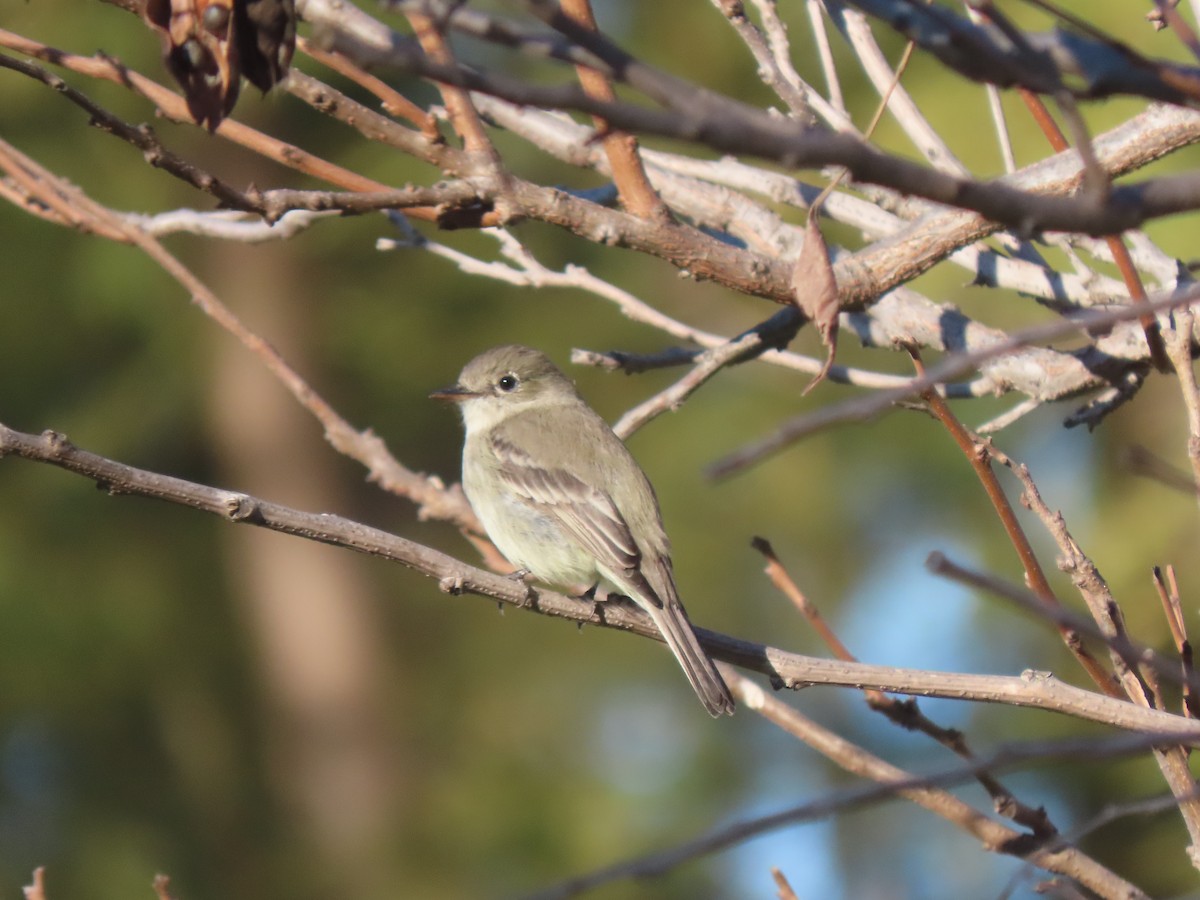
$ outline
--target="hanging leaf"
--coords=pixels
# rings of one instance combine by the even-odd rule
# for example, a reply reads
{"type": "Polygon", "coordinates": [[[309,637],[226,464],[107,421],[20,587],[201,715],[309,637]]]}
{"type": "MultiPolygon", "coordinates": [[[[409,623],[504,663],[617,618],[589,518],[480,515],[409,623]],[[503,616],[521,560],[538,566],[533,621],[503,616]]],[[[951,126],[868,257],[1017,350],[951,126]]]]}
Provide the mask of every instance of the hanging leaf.
{"type": "Polygon", "coordinates": [[[815,204],[810,208],[806,226],[804,243],[793,271],[793,283],[794,302],[813,322],[827,351],[826,360],[819,373],[806,387],[803,393],[807,394],[825,379],[835,360],[840,311],[838,289],[827,245],[818,225],[819,205],[815,204]]]}

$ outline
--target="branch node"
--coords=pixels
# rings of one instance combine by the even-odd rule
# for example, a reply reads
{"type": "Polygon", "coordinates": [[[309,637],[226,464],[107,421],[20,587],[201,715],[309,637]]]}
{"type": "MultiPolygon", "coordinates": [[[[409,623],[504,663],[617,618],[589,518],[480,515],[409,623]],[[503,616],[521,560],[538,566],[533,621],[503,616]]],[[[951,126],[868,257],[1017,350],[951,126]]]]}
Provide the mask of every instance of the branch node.
{"type": "Polygon", "coordinates": [[[258,506],[253,498],[244,494],[235,494],[230,496],[225,500],[226,515],[232,522],[241,522],[250,519],[258,506]]]}
{"type": "Polygon", "coordinates": [[[464,591],[464,581],[461,575],[456,574],[443,577],[438,582],[438,587],[441,592],[453,595],[461,595],[464,591]]]}
{"type": "Polygon", "coordinates": [[[68,439],[65,434],[52,430],[47,430],[42,432],[42,438],[46,443],[49,453],[52,458],[61,458],[75,448],[68,439]]]}

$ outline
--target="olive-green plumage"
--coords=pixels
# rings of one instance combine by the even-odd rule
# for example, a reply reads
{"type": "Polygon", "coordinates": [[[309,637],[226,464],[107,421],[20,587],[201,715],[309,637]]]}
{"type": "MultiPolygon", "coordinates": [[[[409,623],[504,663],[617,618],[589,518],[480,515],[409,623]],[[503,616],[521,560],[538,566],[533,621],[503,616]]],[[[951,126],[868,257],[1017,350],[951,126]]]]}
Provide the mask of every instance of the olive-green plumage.
{"type": "Polygon", "coordinates": [[[456,386],[432,395],[460,404],[466,429],[463,462],[463,483],[466,494],[492,541],[510,562],[548,584],[569,587],[599,586],[631,598],[651,616],[710,714],[733,713],[733,697],[693,632],[675,587],[668,541],[652,486],[623,443],[577,393],[573,384],[544,354],[526,347],[507,345],[484,352],[466,365],[456,386]]]}

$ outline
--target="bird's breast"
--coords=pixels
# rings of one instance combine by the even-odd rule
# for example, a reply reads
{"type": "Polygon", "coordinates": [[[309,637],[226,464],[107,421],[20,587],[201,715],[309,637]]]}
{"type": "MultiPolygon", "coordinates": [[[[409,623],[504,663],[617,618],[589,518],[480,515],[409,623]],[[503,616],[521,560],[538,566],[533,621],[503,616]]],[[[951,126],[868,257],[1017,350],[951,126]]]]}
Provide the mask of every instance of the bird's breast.
{"type": "Polygon", "coordinates": [[[547,584],[571,588],[592,586],[597,580],[596,562],[560,524],[558,520],[504,489],[493,473],[489,473],[485,467],[466,464],[463,471],[463,487],[469,501],[489,537],[506,559],[518,568],[528,570],[537,580],[547,584]]]}

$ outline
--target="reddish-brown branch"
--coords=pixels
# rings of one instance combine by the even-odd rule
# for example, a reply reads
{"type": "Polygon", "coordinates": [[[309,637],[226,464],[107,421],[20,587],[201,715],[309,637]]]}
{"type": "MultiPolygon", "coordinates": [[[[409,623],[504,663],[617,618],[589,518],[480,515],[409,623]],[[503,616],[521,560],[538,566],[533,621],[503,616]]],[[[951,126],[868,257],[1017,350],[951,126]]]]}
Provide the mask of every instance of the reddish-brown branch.
{"type": "Polygon", "coordinates": [[[39,867],[33,870],[32,882],[23,888],[23,892],[25,900],[47,900],[45,888],[45,871],[44,867],[39,867]]]}
{"type": "MultiPolygon", "coordinates": [[[[112,81],[129,88],[155,104],[167,119],[184,122],[191,122],[184,98],[107,56],[83,57],[65,52],[0,29],[0,45],[90,77],[112,81]]],[[[227,117],[216,130],[216,134],[280,164],[350,191],[370,193],[391,191],[389,186],[336,165],[227,117]]],[[[321,82],[294,70],[289,77],[289,89],[294,93],[305,88],[313,105],[330,113],[328,97],[323,98],[321,82]]],[[[435,207],[415,206],[404,209],[406,217],[438,222],[444,213],[435,207]]],[[[221,182],[201,172],[198,186],[224,200],[228,199],[221,191],[221,182]]],[[[488,215],[475,217],[477,225],[496,224],[495,217],[488,215]]],[[[162,150],[150,151],[150,161],[162,161],[162,150]]],[[[132,140],[143,149],[144,140],[132,140]]],[[[335,94],[332,89],[324,88],[325,94],[335,94]]],[[[413,134],[419,140],[424,140],[423,135],[413,134]]]]}
{"type": "MultiPolygon", "coordinates": [[[[864,689],[863,693],[869,707],[905,729],[925,734],[963,759],[972,760],[976,758],[962,732],[956,729],[942,727],[924,714],[915,698],[900,700],[879,690],[864,689]]],[[[767,560],[766,573],[774,585],[792,602],[836,658],[857,663],[856,658],[833,631],[815,606],[800,589],[778,558],[772,546],[765,538],[755,537],[751,544],[767,560]]],[[[1032,830],[1036,834],[1043,837],[1058,833],[1043,808],[1031,806],[1020,801],[994,776],[987,772],[979,772],[976,777],[991,799],[998,813],[1032,830]]]]}
{"type": "MultiPolygon", "coordinates": [[[[949,409],[948,404],[933,390],[926,390],[921,395],[932,412],[964,454],[980,481],[1016,552],[1024,570],[1027,584],[1043,603],[1052,606],[1059,606],[1060,602],[1049,584],[1044,571],[999,482],[991,465],[990,449],[986,444],[976,441],[949,409]]],[[[1086,648],[1079,633],[1068,627],[1059,624],[1058,629],[1067,647],[1097,686],[1111,697],[1122,697],[1121,693],[1112,676],[1086,648]]],[[[925,370],[917,350],[912,347],[911,352],[918,375],[925,375],[925,370]]]]}
{"type": "MultiPolygon", "coordinates": [[[[486,170],[472,174],[494,174],[500,167],[500,158],[485,129],[482,121],[470,98],[469,90],[447,83],[441,83],[441,92],[452,125],[463,141],[464,147],[468,153],[482,163],[486,170]]],[[[456,62],[442,31],[431,17],[422,13],[410,12],[407,17],[421,46],[428,58],[436,64],[444,66],[455,66],[456,62]]]]}
{"type": "MultiPolygon", "coordinates": [[[[1121,237],[1117,235],[1106,235],[1104,239],[1111,252],[1135,306],[1145,306],[1149,301],[1143,282],[1121,237]]],[[[1039,97],[1031,91],[1020,89],[1019,94],[1055,152],[1064,152],[1070,146],[1065,136],[1039,97]]],[[[1171,365],[1167,357],[1158,320],[1151,312],[1145,312],[1139,316],[1139,322],[1146,337],[1150,358],[1155,367],[1162,372],[1170,371],[1171,365]]]]}
{"type": "MultiPolygon", "coordinates": [[[[1128,642],[1119,606],[1093,562],[1082,550],[1068,530],[1061,514],[1053,512],[1043,500],[1027,468],[1017,464],[1005,455],[993,450],[993,457],[1016,475],[1024,490],[1023,499],[1039,519],[1058,545],[1061,556],[1059,567],[1067,572],[1084,599],[1093,618],[1106,635],[1128,642]]],[[[1165,746],[1154,750],[1155,760],[1175,798],[1194,848],[1200,848],[1200,801],[1188,759],[1188,750],[1182,746],[1165,746]]],[[[1121,683],[1133,704],[1147,709],[1154,708],[1152,691],[1139,676],[1136,666],[1124,664],[1132,655],[1115,653],[1121,673],[1121,683]]],[[[1200,855],[1192,853],[1192,863],[1200,868],[1200,855]]]]}
{"type": "Polygon", "coordinates": [[[1153,570],[1152,578],[1155,589],[1159,597],[1172,638],[1180,657],[1180,664],[1183,677],[1183,714],[1193,718],[1200,718],[1200,699],[1190,683],[1194,672],[1193,652],[1187,633],[1180,596],[1173,566],[1167,565],[1165,572],[1156,565],[1153,570]]]}
{"type": "MultiPolygon", "coordinates": [[[[666,222],[671,215],[662,200],[652,186],[646,174],[639,151],[637,138],[629,133],[611,129],[608,123],[601,117],[593,118],[602,135],[603,146],[611,167],[614,181],[623,205],[632,215],[666,222]]],[[[583,65],[576,65],[576,71],[581,85],[588,96],[603,102],[612,103],[616,98],[611,82],[603,73],[583,65]]],[[[597,28],[590,0],[562,0],[561,6],[564,14],[584,28],[594,32],[597,28]]]]}
{"type": "Polygon", "coordinates": [[[171,890],[171,881],[170,877],[164,874],[157,874],[153,881],[153,888],[158,900],[176,900],[175,894],[171,890]]]}
{"type": "MultiPolygon", "coordinates": [[[[937,787],[899,788],[897,794],[941,817],[982,841],[983,845],[997,852],[1008,853],[1024,858],[1032,864],[1073,877],[1104,896],[1146,896],[1134,886],[1123,882],[1122,887],[1128,894],[1117,891],[1113,876],[1074,848],[1058,845],[1052,840],[1033,839],[992,820],[945,790],[937,787]]],[[[907,773],[821,726],[778,698],[765,694],[759,686],[729,667],[721,665],[721,673],[743,707],[753,710],[826,757],[843,769],[865,779],[881,783],[900,782],[909,777],[907,773]]]]}
{"type": "Polygon", "coordinates": [[[1187,641],[1186,624],[1183,616],[1173,566],[1168,566],[1165,573],[1156,565],[1152,571],[1152,580],[1163,607],[1164,616],[1178,651],[1187,641]]]}
{"type": "Polygon", "coordinates": [[[857,659],[841,641],[826,622],[818,609],[799,588],[779,559],[769,541],[762,537],[754,537],[751,542],[752,547],[765,557],[766,563],[765,572],[775,587],[789,599],[818,635],[823,642],[837,658],[850,661],[857,659]]]}
{"type": "Polygon", "coordinates": [[[772,878],[775,882],[778,900],[800,900],[797,896],[783,872],[777,868],[772,868],[771,871],[772,878]]]}
{"type": "MultiPolygon", "coordinates": [[[[86,57],[68,53],[0,28],[0,45],[86,76],[109,81],[129,88],[153,103],[166,118],[176,122],[191,123],[192,119],[183,97],[107,56],[86,57]]],[[[361,191],[388,191],[389,186],[365,177],[313,155],[296,146],[277,139],[232,119],[224,119],[216,130],[217,134],[280,164],[348,190],[361,191]]]]}
{"type": "Polygon", "coordinates": [[[349,79],[370,92],[379,99],[383,108],[390,116],[403,118],[419,128],[423,137],[430,141],[441,141],[441,136],[434,118],[425,110],[415,104],[390,85],[365,70],[340,52],[321,50],[303,37],[297,37],[297,48],[316,61],[349,79]]]}

